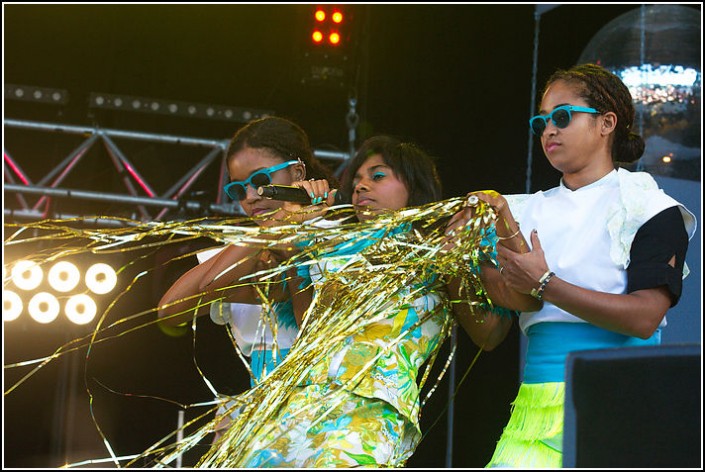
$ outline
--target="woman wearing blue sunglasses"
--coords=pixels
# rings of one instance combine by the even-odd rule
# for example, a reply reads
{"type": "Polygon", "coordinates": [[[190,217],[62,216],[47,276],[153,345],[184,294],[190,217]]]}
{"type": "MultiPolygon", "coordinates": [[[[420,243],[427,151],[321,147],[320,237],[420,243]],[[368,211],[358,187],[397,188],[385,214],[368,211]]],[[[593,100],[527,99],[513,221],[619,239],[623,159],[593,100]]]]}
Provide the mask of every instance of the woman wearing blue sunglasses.
{"type": "MultiPolygon", "coordinates": [[[[529,195],[477,195],[499,209],[521,236],[515,217],[528,236],[531,250],[522,254],[498,244],[499,274],[509,287],[543,301],[542,309],[520,313],[518,324],[528,340],[523,379],[508,422],[487,467],[534,468],[562,467],[562,449],[565,359],[570,351],[659,344],[667,310],[679,301],[683,278],[688,272],[684,257],[695,228],[695,218],[683,205],[662,192],[650,174],[619,169],[619,162],[633,163],[644,153],[645,141],[634,132],[634,107],[629,90],[617,76],[598,65],[586,64],[555,73],[548,81],[541,102],[541,114],[530,119],[530,128],[539,137],[545,154],[552,166],[563,174],[559,187],[529,195]]],[[[512,319],[494,317],[494,321],[474,326],[474,341],[488,339],[490,349],[506,338],[512,319]]]]}
{"type": "MultiPolygon", "coordinates": [[[[277,319],[276,339],[267,323],[259,323],[260,302],[257,294],[248,286],[230,292],[231,303],[211,302],[222,295],[218,290],[231,285],[241,277],[257,271],[275,262],[277,258],[273,251],[231,245],[206,252],[198,256],[201,263],[184,274],[171,286],[160,301],[159,318],[166,326],[179,326],[193,321],[195,303],[201,305],[195,310],[197,315],[209,314],[215,323],[223,325],[229,324],[238,346],[250,359],[251,381],[253,385],[274,368],[286,354],[298,331],[289,293],[298,289],[293,282],[281,285],[273,297],[279,300],[271,305],[277,319]],[[237,263],[237,268],[227,270],[237,263]]],[[[280,117],[267,117],[250,122],[236,132],[229,145],[226,155],[231,182],[225,186],[226,193],[240,204],[245,213],[261,226],[277,225],[282,217],[291,215],[300,205],[262,198],[257,193],[257,187],[266,184],[297,185],[307,189],[314,205],[323,202],[336,182],[326,167],[315,159],[306,133],[295,123],[280,117]]]]}

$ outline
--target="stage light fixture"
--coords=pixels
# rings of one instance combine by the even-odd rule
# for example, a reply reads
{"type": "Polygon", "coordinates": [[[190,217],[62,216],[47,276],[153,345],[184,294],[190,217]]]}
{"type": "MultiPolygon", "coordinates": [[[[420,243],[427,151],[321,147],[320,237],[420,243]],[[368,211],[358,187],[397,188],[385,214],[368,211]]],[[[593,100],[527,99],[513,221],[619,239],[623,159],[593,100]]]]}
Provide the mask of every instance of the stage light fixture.
{"type": "Polygon", "coordinates": [[[318,7],[314,9],[313,17],[314,19],[311,36],[314,44],[320,46],[324,43],[323,38],[327,38],[327,45],[337,48],[342,45],[344,35],[342,30],[345,16],[339,7],[318,7]]]}
{"type": "Polygon", "coordinates": [[[5,84],[4,93],[5,100],[12,100],[38,102],[62,105],[68,103],[68,92],[62,89],[58,89],[14,84],[5,84]]]}
{"type": "Polygon", "coordinates": [[[43,324],[47,324],[53,322],[58,316],[60,309],[60,305],[58,299],[53,295],[47,292],[39,292],[30,299],[28,306],[28,310],[31,317],[36,321],[43,324]]]}
{"type": "Polygon", "coordinates": [[[302,49],[302,56],[297,73],[301,84],[319,85],[337,88],[345,88],[355,76],[355,63],[357,55],[357,39],[356,29],[359,29],[360,20],[356,16],[356,7],[352,5],[318,5],[307,11],[308,37],[300,36],[307,41],[302,49]]]}
{"type": "Polygon", "coordinates": [[[90,267],[86,272],[85,279],[86,286],[95,294],[105,294],[113,290],[117,282],[117,276],[115,271],[110,265],[103,263],[96,263],[90,267]]]}
{"type": "Polygon", "coordinates": [[[66,302],[65,313],[68,319],[75,324],[82,325],[88,324],[95,318],[97,311],[97,307],[96,303],[89,295],[83,294],[79,294],[70,297],[66,302]]]}
{"type": "Polygon", "coordinates": [[[13,291],[9,290],[3,290],[3,321],[6,322],[15,320],[19,317],[23,310],[23,303],[21,298],[18,294],[13,291]]]}
{"type": "Polygon", "coordinates": [[[250,109],[238,107],[187,102],[103,93],[91,93],[89,97],[89,107],[94,108],[134,111],[176,116],[184,116],[246,123],[253,119],[274,114],[272,110],[256,109],[250,109]]]}
{"type": "Polygon", "coordinates": [[[39,286],[43,279],[43,272],[40,266],[36,262],[27,260],[20,260],[14,264],[11,273],[13,283],[19,288],[23,290],[33,290],[39,286]]]}
{"type": "Polygon", "coordinates": [[[59,292],[68,292],[74,289],[80,281],[81,277],[79,269],[72,262],[60,261],[55,264],[49,271],[47,279],[52,288],[59,292]]]}

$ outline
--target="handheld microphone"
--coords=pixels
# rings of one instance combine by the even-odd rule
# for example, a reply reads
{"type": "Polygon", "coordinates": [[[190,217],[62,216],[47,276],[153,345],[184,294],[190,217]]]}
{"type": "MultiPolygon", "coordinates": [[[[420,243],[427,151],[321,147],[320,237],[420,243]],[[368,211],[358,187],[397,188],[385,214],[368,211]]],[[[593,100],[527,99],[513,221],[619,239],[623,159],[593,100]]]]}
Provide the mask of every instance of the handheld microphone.
{"type": "MultiPolygon", "coordinates": [[[[258,187],[257,191],[258,195],[269,199],[311,205],[311,198],[307,191],[302,188],[295,186],[280,185],[274,184],[267,185],[258,187]]],[[[343,203],[343,197],[340,191],[337,191],[334,198],[334,204],[338,205],[343,203]]]]}

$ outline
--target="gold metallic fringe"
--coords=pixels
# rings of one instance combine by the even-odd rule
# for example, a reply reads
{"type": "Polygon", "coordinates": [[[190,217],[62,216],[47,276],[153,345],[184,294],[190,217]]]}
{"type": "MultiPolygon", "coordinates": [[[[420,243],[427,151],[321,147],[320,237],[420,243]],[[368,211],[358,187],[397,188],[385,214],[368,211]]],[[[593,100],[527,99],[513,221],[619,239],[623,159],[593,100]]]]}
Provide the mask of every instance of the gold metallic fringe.
{"type": "MultiPolygon", "coordinates": [[[[268,227],[255,226],[249,218],[146,223],[124,220],[125,228],[81,229],[68,225],[79,220],[49,220],[17,227],[17,231],[6,240],[5,246],[36,243],[49,240],[62,243],[60,248],[34,255],[43,263],[83,252],[97,254],[155,249],[168,245],[205,237],[217,242],[267,248],[298,247],[289,259],[276,268],[261,271],[240,282],[254,284],[265,297],[269,284],[282,279],[282,275],[290,268],[324,261],[342,245],[372,241],[364,250],[349,255],[344,267],[337,272],[324,274],[335,295],[316,293],[294,344],[282,363],[253,388],[232,397],[218,396],[231,407],[203,425],[203,421],[217,409],[217,404],[183,427],[184,439],[175,441],[176,431],[165,437],[127,463],[130,467],[146,459],[156,467],[167,467],[179,456],[204,441],[222,419],[234,412],[239,411],[222,436],[200,460],[197,467],[237,467],[259,427],[286,402],[287,397],[303,379],[308,370],[330,347],[369,324],[388,317],[392,313],[425,293],[432,273],[440,275],[430,287],[441,289],[449,277],[461,277],[465,301],[472,306],[491,305],[480,282],[478,267],[481,260],[494,263],[496,238],[494,227],[496,216],[490,207],[481,202],[476,205],[476,217],[470,220],[463,231],[456,231],[453,250],[445,250],[448,240],[445,230],[447,221],[465,205],[467,199],[459,197],[387,213],[365,222],[356,222],[348,205],[333,207],[326,216],[327,220],[339,218],[338,224],[331,227],[319,225],[316,218],[305,224],[294,223],[268,227]],[[399,233],[398,228],[411,228],[399,233]]],[[[91,336],[62,346],[52,356],[31,362],[40,364],[32,373],[56,357],[76,349],[87,348],[88,352],[102,341],[127,334],[119,329],[123,322],[150,316],[148,321],[130,331],[156,322],[156,307],[103,326],[109,308],[102,316],[91,336]]],[[[426,381],[438,350],[430,360],[420,381],[422,387],[426,381]]],[[[121,466],[104,435],[104,441],[116,465],[121,466]]],[[[447,336],[454,320],[449,316],[444,331],[447,336]]],[[[18,387],[19,383],[6,390],[6,395],[18,387]]],[[[189,298],[200,305],[199,296],[189,298]]],[[[130,292],[128,287],[118,298],[130,292]]]]}

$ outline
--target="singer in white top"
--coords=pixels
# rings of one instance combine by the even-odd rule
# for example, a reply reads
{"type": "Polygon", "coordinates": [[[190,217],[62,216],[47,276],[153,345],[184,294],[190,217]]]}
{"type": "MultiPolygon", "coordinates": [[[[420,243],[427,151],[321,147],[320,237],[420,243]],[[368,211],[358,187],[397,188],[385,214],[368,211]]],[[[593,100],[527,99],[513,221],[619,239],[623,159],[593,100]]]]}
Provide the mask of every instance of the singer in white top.
{"type": "MultiPolygon", "coordinates": [[[[633,127],[635,113],[630,92],[618,77],[600,66],[588,63],[555,73],[548,81],[541,102],[540,114],[530,119],[530,127],[539,138],[550,164],[563,174],[558,187],[528,195],[477,195],[496,207],[519,233],[528,236],[531,250],[522,254],[497,245],[501,276],[510,287],[544,301],[541,310],[520,313],[519,326],[528,339],[524,377],[507,424],[488,467],[545,468],[562,467],[562,448],[565,359],[570,351],[660,344],[660,330],[666,326],[666,311],[680,300],[682,280],[688,272],[684,257],[696,224],[694,216],[681,204],[662,192],[649,174],[621,169],[618,164],[634,162],[642,155],[645,144],[633,127]]],[[[503,340],[511,325],[511,319],[497,317],[475,327],[474,340],[489,340],[489,349],[503,340]]],[[[459,214],[453,225],[463,224],[467,216],[459,214]]]]}
{"type": "MultiPolygon", "coordinates": [[[[294,316],[290,292],[300,289],[291,285],[306,282],[291,280],[278,286],[276,293],[270,293],[275,302],[266,304],[275,314],[260,306],[261,300],[251,284],[232,287],[240,278],[277,263],[280,259],[274,251],[231,244],[200,254],[200,263],[184,274],[169,288],[160,301],[158,315],[161,322],[168,326],[185,325],[196,317],[210,313],[214,323],[229,326],[229,332],[243,353],[250,358],[249,370],[252,384],[256,383],[279,363],[286,354],[298,330],[294,316]],[[272,338],[271,319],[277,319],[277,342],[272,338]]],[[[231,182],[225,186],[225,191],[233,200],[238,201],[245,213],[259,226],[277,225],[282,218],[293,213],[313,218],[314,213],[295,213],[302,205],[263,198],[256,191],[258,186],[270,184],[306,186],[307,192],[311,192],[308,204],[321,203],[337,181],[326,168],[314,158],[306,133],[295,123],[279,117],[266,117],[251,122],[236,132],[230,143],[226,153],[231,182]],[[315,179],[316,183],[308,182],[307,178],[315,179]]],[[[228,423],[226,418],[221,427],[228,423]]]]}

